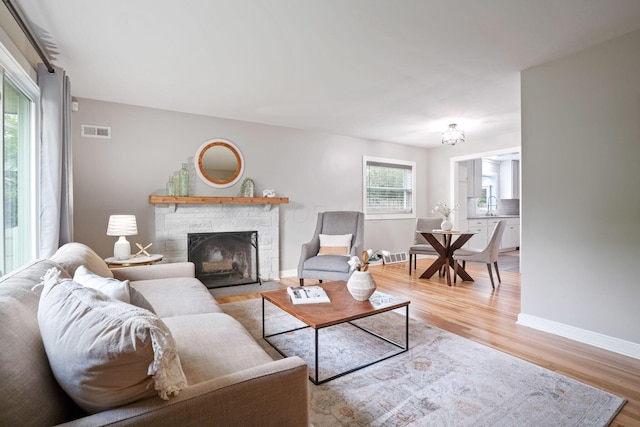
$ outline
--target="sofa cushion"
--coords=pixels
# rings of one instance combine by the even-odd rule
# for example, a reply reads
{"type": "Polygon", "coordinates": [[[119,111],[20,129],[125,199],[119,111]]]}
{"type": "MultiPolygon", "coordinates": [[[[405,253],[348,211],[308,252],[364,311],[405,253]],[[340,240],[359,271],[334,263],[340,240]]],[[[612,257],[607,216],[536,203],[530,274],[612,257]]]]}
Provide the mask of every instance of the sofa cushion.
{"type": "Polygon", "coordinates": [[[47,270],[59,266],[51,260],[36,260],[0,278],[0,366],[0,424],[9,426],[28,425],[40,426],[60,424],[68,419],[75,406],[57,383],[50,368],[41,338],[37,318],[38,304],[42,286],[38,286],[47,270]],[[37,405],[33,405],[36,396],[37,405]]]}
{"type": "Polygon", "coordinates": [[[209,313],[217,313],[222,312],[218,304],[209,291],[199,279],[186,277],[184,278],[173,278],[133,281],[131,283],[131,287],[142,293],[153,307],[158,316],[164,319],[168,317],[192,314],[209,313]]]}
{"type": "Polygon", "coordinates": [[[75,242],[71,242],[60,247],[50,259],[59,264],[69,275],[73,276],[77,268],[84,264],[91,272],[103,277],[113,277],[112,273],[105,261],[90,248],[82,243],[75,242]]]}
{"type": "Polygon", "coordinates": [[[99,291],[81,285],[69,279],[59,279],[57,270],[52,269],[46,274],[38,311],[38,320],[45,349],[50,365],[59,384],[80,407],[89,413],[94,413],[124,405],[157,394],[165,400],[172,394],[177,394],[186,383],[172,336],[165,324],[153,313],[111,298],[99,291]]]}
{"type": "Polygon", "coordinates": [[[319,234],[320,247],[318,255],[343,255],[348,256],[350,252],[350,248],[353,234],[333,235],[319,234]]]}
{"type": "Polygon", "coordinates": [[[191,385],[274,361],[237,320],[225,313],[208,313],[173,317],[164,319],[174,338],[181,359],[188,382],[191,385]]]}

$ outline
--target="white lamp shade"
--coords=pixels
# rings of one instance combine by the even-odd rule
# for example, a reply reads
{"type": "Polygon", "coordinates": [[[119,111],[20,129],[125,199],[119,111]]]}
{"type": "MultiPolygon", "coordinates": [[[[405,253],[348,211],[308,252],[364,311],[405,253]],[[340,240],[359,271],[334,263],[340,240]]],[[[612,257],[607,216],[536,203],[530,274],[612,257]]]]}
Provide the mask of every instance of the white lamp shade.
{"type": "Polygon", "coordinates": [[[109,219],[108,227],[107,231],[107,235],[112,236],[123,236],[138,235],[136,220],[135,215],[111,215],[109,219]]]}

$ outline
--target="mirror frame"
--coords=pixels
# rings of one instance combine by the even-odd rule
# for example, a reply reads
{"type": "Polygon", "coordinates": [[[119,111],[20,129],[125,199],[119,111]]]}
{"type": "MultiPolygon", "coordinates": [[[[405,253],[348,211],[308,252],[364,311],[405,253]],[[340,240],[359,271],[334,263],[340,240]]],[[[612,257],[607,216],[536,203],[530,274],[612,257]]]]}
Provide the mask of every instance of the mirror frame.
{"type": "Polygon", "coordinates": [[[244,160],[239,148],[229,140],[219,138],[215,138],[205,141],[198,149],[194,159],[195,169],[200,179],[210,186],[218,188],[225,188],[234,185],[242,177],[244,170],[244,160]],[[203,158],[207,151],[215,147],[224,147],[230,150],[235,157],[237,166],[235,172],[231,178],[223,180],[218,180],[211,177],[207,174],[202,164],[203,158]]]}

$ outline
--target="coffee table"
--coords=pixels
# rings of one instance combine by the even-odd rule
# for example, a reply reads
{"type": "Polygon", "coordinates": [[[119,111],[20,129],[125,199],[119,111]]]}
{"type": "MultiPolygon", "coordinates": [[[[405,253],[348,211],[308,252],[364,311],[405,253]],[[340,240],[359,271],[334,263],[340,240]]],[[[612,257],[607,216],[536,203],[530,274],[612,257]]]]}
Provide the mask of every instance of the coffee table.
{"type": "Polygon", "coordinates": [[[262,320],[263,338],[284,357],[288,357],[270,338],[302,329],[314,328],[314,341],[315,375],[309,377],[313,384],[319,385],[405,352],[409,350],[409,307],[410,301],[398,298],[376,291],[368,301],[357,301],[348,292],[345,281],[337,281],[324,283],[319,285],[324,288],[331,302],[327,303],[303,304],[294,305],[291,301],[286,289],[280,289],[262,292],[262,320]],[[347,323],[355,327],[391,344],[399,349],[397,352],[392,353],[323,379],[319,379],[319,330],[344,323],[347,323]],[[352,322],[353,321],[396,309],[405,307],[405,340],[404,345],[382,336],[352,322]],[[265,300],[303,322],[305,326],[271,334],[266,334],[265,321],[265,300]]]}

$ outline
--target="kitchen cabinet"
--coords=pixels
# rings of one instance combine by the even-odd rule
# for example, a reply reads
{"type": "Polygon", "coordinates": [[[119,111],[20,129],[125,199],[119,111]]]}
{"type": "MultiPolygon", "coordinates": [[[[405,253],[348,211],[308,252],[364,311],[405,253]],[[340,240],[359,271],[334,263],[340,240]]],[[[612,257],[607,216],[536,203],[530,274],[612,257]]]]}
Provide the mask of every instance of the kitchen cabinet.
{"type": "Polygon", "coordinates": [[[471,198],[474,197],[480,197],[482,190],[482,158],[477,158],[479,159],[474,159],[464,162],[467,169],[467,197],[471,198]]]}
{"type": "MultiPolygon", "coordinates": [[[[476,250],[483,250],[487,247],[489,240],[497,222],[503,218],[495,217],[497,218],[489,218],[469,219],[466,225],[468,230],[477,232],[463,247],[467,249],[476,250]]],[[[512,250],[520,246],[520,218],[506,218],[506,225],[503,234],[500,247],[501,250],[512,250]]]]}
{"type": "Polygon", "coordinates": [[[499,194],[501,199],[516,199],[520,198],[519,166],[519,160],[505,160],[500,162],[499,194]]]}
{"type": "Polygon", "coordinates": [[[515,249],[520,247],[520,218],[508,218],[506,226],[502,240],[501,249],[515,249]]]}

